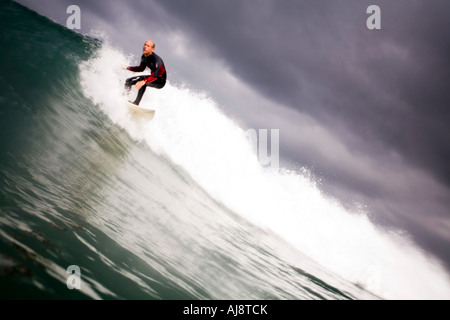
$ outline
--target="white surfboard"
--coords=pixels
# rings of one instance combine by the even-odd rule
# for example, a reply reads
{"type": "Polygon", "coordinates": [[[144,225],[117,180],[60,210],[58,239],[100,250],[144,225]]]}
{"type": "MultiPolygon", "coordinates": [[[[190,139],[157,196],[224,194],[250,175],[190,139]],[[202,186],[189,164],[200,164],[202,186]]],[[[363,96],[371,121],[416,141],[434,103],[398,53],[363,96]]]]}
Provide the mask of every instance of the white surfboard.
{"type": "Polygon", "coordinates": [[[125,104],[130,112],[139,116],[144,117],[151,119],[154,117],[155,111],[155,110],[144,108],[140,106],[138,106],[128,101],[125,101],[125,104]]]}

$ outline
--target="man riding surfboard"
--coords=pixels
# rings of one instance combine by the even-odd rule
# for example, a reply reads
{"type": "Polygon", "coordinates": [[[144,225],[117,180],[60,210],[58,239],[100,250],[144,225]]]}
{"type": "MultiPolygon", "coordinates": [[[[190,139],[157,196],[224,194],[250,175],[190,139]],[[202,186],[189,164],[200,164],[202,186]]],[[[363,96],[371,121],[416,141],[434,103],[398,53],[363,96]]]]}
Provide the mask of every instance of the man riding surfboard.
{"type": "Polygon", "coordinates": [[[125,88],[128,92],[133,84],[138,90],[138,94],[133,104],[139,105],[147,86],[159,89],[163,88],[165,86],[167,75],[165,66],[163,60],[154,52],[155,48],[154,42],[148,39],[143,46],[143,53],[141,57],[141,62],[139,66],[132,66],[124,67],[124,69],[136,72],[142,72],[148,67],[151,71],[151,75],[146,75],[128,78],[125,82],[125,88]]]}

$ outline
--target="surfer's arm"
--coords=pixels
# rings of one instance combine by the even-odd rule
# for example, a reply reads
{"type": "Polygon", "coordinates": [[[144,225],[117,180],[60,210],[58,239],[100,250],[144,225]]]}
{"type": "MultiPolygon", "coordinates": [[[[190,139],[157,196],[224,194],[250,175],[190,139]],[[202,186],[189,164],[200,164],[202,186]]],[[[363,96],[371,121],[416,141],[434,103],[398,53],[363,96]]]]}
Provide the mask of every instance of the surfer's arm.
{"type": "Polygon", "coordinates": [[[137,82],[135,85],[138,90],[141,89],[142,86],[145,85],[146,81],[145,83],[145,80],[140,80],[142,81],[137,82]]]}
{"type": "Polygon", "coordinates": [[[145,85],[146,83],[150,83],[156,80],[157,78],[152,75],[147,78],[141,81],[144,81],[145,85]]]}
{"type": "Polygon", "coordinates": [[[140,72],[144,71],[147,66],[144,60],[142,58],[140,65],[138,66],[130,66],[126,67],[126,71],[127,70],[135,72],[140,72]]]}
{"type": "Polygon", "coordinates": [[[151,72],[153,73],[148,77],[147,78],[136,83],[136,88],[139,89],[144,85],[148,83],[150,83],[156,80],[158,78],[153,75],[158,73],[155,72],[151,72]]]}
{"type": "Polygon", "coordinates": [[[143,66],[142,64],[139,66],[130,66],[126,67],[126,71],[127,70],[135,72],[141,72],[145,70],[146,66],[145,63],[143,66]]]}

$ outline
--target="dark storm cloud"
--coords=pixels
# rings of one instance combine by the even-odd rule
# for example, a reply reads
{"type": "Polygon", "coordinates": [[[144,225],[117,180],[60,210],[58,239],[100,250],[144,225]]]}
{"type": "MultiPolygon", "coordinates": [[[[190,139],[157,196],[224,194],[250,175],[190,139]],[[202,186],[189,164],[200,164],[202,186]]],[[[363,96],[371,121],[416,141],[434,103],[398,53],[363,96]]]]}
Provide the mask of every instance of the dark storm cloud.
{"type": "MultiPolygon", "coordinates": [[[[314,116],[332,127],[338,122],[366,139],[368,144],[381,143],[382,147],[396,150],[416,164],[425,167],[443,181],[450,183],[450,168],[447,164],[450,154],[448,122],[450,115],[447,107],[450,103],[447,87],[450,82],[449,50],[450,22],[450,5],[444,1],[374,1],[381,9],[382,30],[368,30],[366,26],[367,8],[371,3],[364,1],[198,1],[195,2],[179,1],[159,1],[167,10],[178,17],[215,50],[216,54],[228,61],[236,74],[269,97],[314,116]]],[[[368,145],[355,147],[368,149],[368,145]]],[[[368,152],[380,152],[377,148],[368,152]]]]}
{"type": "Polygon", "coordinates": [[[419,242],[433,248],[449,261],[449,255],[440,243],[448,243],[448,228],[441,222],[448,221],[450,173],[449,112],[450,101],[447,88],[450,81],[450,4],[444,0],[422,1],[397,0],[393,1],[328,1],[195,1],[158,1],[169,12],[180,19],[178,23],[197,36],[204,46],[228,63],[233,73],[268,98],[313,117],[323,127],[336,136],[349,151],[338,158],[323,153],[330,145],[316,145],[324,142],[313,136],[309,136],[316,148],[302,146],[295,137],[283,138],[283,133],[293,135],[298,131],[281,128],[281,147],[288,156],[301,162],[314,169],[329,180],[322,187],[335,195],[368,204],[370,210],[377,213],[377,220],[386,221],[413,231],[419,242]],[[381,30],[368,30],[366,9],[371,3],[381,7],[381,30]],[[365,159],[365,166],[353,158],[365,159]],[[436,181],[426,175],[424,171],[433,175],[436,181]]]}
{"type": "MultiPolygon", "coordinates": [[[[450,183],[450,167],[446,165],[450,154],[450,147],[447,141],[450,133],[447,124],[450,119],[448,85],[450,78],[450,19],[450,5],[443,0],[423,1],[375,1],[381,8],[382,30],[369,31],[366,27],[366,8],[370,3],[366,1],[327,0],[285,1],[264,0],[254,1],[217,1],[205,0],[189,1],[176,0],[157,2],[166,11],[158,10],[150,1],[77,1],[83,12],[84,26],[92,26],[101,21],[107,24],[124,39],[132,37],[134,30],[157,24],[188,30],[194,35],[191,46],[201,45],[228,63],[234,73],[269,98],[313,116],[329,127],[344,127],[367,140],[367,145],[355,145],[354,148],[366,148],[368,152],[379,152],[381,147],[396,150],[415,163],[431,171],[441,180],[450,183]]],[[[72,1],[36,1],[24,0],[20,2],[50,13],[63,25],[67,16],[65,9],[72,1]]]]}
{"type": "MultiPolygon", "coordinates": [[[[148,36],[167,47],[164,56],[172,70],[181,70],[179,75],[191,83],[201,78],[205,82],[220,82],[221,74],[213,74],[205,66],[205,57],[212,57],[224,63],[244,86],[249,85],[257,92],[275,102],[272,112],[278,116],[264,120],[265,128],[280,128],[280,151],[287,157],[315,170],[327,180],[321,187],[340,198],[367,204],[380,220],[406,227],[427,246],[449,262],[450,167],[447,160],[450,156],[449,138],[450,100],[447,87],[450,82],[450,2],[446,0],[374,0],[301,0],[291,1],[257,0],[252,1],[230,0],[113,1],[21,0],[24,4],[64,25],[67,18],[65,10],[69,4],[78,4],[82,9],[83,33],[92,28],[102,29],[130,52],[139,51],[143,38],[148,36]],[[188,46],[186,53],[195,52],[192,56],[179,56],[169,51],[169,33],[180,30],[180,41],[188,46]],[[381,30],[368,30],[366,9],[371,3],[381,7],[381,30]]],[[[217,94],[228,96],[235,101],[250,101],[243,112],[249,123],[262,123],[262,107],[246,96],[235,96],[243,93],[225,92],[219,88],[217,94]]]]}

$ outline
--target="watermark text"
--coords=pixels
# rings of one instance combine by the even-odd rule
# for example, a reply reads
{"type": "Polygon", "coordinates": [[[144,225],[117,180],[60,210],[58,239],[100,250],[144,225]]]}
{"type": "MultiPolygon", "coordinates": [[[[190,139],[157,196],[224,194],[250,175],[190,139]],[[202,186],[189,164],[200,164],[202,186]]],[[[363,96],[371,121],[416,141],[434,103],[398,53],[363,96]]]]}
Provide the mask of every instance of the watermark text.
{"type": "Polygon", "coordinates": [[[262,166],[275,168],[279,168],[279,129],[270,129],[270,156],[268,152],[269,140],[268,129],[259,129],[258,131],[254,129],[248,129],[246,132],[248,138],[252,146],[253,150],[258,156],[259,161],[262,166]]]}
{"type": "Polygon", "coordinates": [[[71,15],[67,18],[66,25],[68,29],[81,29],[81,11],[79,6],[75,5],[69,5],[71,6],[67,7],[66,13],[71,15]]]}
{"type": "Polygon", "coordinates": [[[81,289],[81,272],[80,268],[76,265],[70,265],[67,269],[66,273],[71,275],[67,278],[66,285],[67,283],[67,288],[71,290],[74,289],[81,289]]]}

